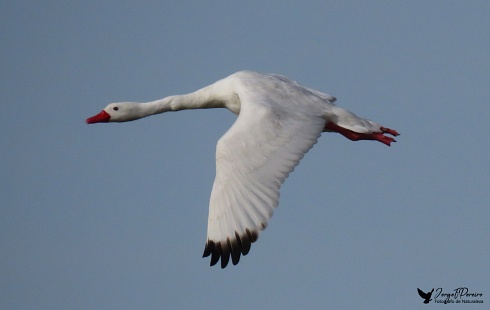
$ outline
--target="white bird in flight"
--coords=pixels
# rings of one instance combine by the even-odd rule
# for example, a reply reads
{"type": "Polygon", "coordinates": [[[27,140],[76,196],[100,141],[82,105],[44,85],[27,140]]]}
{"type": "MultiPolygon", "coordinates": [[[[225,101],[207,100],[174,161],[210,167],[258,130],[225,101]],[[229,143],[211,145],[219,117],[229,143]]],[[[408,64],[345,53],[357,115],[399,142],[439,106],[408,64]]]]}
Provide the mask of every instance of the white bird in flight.
{"type": "Polygon", "coordinates": [[[126,122],[161,113],[189,109],[226,108],[238,116],[234,124],[218,141],[216,151],[216,175],[210,199],[207,238],[203,257],[211,256],[210,266],[215,265],[221,258],[221,268],[225,268],[230,259],[235,266],[239,261],[241,256],[248,254],[252,243],[257,240],[260,232],[265,229],[279,201],[279,192],[281,185],[310,148],[316,143],[322,132],[337,132],[351,140],[376,140],[389,146],[395,139],[387,135],[398,136],[397,131],[384,127],[373,121],[359,117],[352,113],[335,105],[335,97],[300,85],[284,76],[246,71],[240,71],[190,94],[172,96],[146,103],[129,102],[111,103],[98,114],[87,119],[85,123],[126,122]]]}

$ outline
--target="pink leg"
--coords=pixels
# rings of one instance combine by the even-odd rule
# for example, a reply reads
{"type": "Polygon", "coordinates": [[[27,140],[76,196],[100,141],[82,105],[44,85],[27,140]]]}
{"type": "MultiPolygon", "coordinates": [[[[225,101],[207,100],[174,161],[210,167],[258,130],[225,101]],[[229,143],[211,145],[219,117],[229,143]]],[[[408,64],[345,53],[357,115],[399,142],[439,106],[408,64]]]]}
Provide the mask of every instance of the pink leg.
{"type": "Polygon", "coordinates": [[[398,136],[399,134],[396,130],[392,130],[392,129],[381,126],[380,128],[383,133],[387,133],[394,136],[398,136]]]}
{"type": "Polygon", "coordinates": [[[344,128],[333,123],[330,122],[326,124],[324,129],[330,131],[337,132],[341,134],[347,138],[353,141],[364,140],[375,140],[385,144],[389,146],[391,142],[397,142],[394,138],[384,135],[385,133],[396,136],[400,135],[396,131],[385,127],[381,127],[381,132],[367,133],[358,133],[348,129],[344,128]]]}

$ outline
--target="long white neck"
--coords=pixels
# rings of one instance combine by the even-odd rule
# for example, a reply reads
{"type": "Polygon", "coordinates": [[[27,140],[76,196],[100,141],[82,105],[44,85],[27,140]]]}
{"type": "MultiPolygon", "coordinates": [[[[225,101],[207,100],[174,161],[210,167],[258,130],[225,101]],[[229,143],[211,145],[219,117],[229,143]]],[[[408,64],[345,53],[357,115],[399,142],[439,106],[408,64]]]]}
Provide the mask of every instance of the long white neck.
{"type": "Polygon", "coordinates": [[[203,88],[192,93],[181,95],[176,95],[153,101],[139,104],[141,109],[142,117],[172,111],[177,111],[189,109],[197,109],[220,108],[228,107],[227,103],[234,98],[229,98],[228,94],[224,94],[216,91],[216,87],[212,87],[215,85],[210,85],[210,86],[203,88]]]}

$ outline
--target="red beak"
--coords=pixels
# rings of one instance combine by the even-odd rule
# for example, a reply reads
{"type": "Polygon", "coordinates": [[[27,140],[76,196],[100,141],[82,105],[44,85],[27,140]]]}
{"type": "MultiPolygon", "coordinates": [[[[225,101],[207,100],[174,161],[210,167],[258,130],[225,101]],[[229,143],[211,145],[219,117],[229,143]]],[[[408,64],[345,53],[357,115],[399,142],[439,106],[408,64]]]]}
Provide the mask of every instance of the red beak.
{"type": "Polygon", "coordinates": [[[86,119],[86,123],[88,124],[105,122],[109,122],[111,117],[110,116],[108,113],[103,110],[100,113],[92,117],[86,119]]]}

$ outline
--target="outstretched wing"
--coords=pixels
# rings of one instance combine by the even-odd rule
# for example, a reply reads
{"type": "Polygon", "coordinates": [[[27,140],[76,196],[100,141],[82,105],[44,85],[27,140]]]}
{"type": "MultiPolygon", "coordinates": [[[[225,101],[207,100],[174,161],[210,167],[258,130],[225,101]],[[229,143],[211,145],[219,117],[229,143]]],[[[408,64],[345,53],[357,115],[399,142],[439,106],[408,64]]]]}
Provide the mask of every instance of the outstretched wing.
{"type": "Polygon", "coordinates": [[[428,294],[422,291],[418,288],[417,289],[418,293],[420,297],[424,299],[428,298],[428,294]]]}
{"type": "Polygon", "coordinates": [[[221,269],[227,266],[230,256],[234,265],[238,263],[241,255],[246,255],[249,251],[252,243],[256,241],[261,230],[265,229],[274,209],[278,204],[280,187],[289,174],[308,150],[315,144],[325,125],[325,121],[318,111],[313,111],[291,100],[284,102],[285,97],[280,104],[275,98],[264,98],[254,93],[240,94],[241,110],[235,123],[218,142],[216,154],[216,175],[210,200],[207,240],[203,257],[211,256],[211,266],[215,265],[221,257],[221,269]]]}

